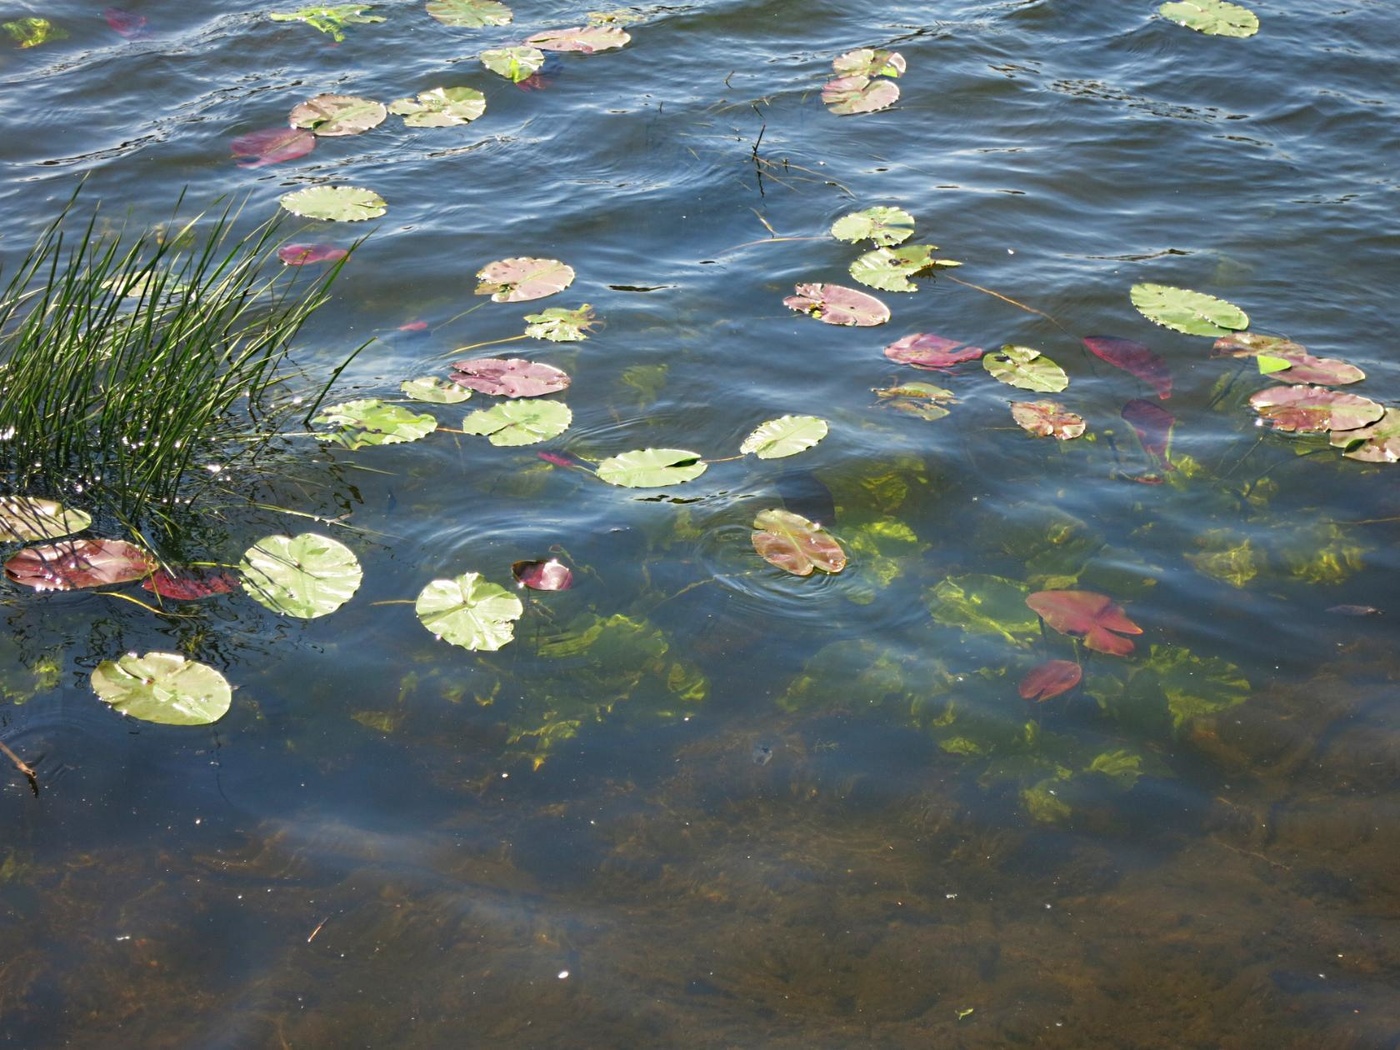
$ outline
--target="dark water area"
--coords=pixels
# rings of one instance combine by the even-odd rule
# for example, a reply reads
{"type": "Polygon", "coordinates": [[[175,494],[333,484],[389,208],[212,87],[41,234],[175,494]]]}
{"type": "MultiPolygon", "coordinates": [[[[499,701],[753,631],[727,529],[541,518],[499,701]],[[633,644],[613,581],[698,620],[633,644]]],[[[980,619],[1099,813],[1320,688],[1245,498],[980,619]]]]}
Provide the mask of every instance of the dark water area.
{"type": "MultiPolygon", "coordinates": [[[[163,619],[101,594],[0,591],[0,739],[37,768],[39,796],[17,772],[0,785],[0,1042],[17,1047],[1141,1047],[1364,1049],[1400,1046],[1400,523],[1398,468],[1256,426],[1254,362],[1211,356],[1209,340],[1151,325],[1129,302],[1139,281],[1199,289],[1248,311],[1252,329],[1367,372],[1355,391],[1400,405],[1394,290],[1399,26],[1388,4],[1259,0],[1260,32],[1247,40],[1203,36],[1155,15],[1157,4],[700,2],[639,8],[621,51],[559,55],[528,92],[483,69],[479,51],[584,21],[587,9],[554,2],[516,3],[509,27],[452,29],[415,4],[382,4],[342,41],[268,14],[199,1],[129,8],[148,20],[132,39],[110,29],[99,7],[60,0],[32,13],[70,34],[29,50],[0,45],[0,253],[9,267],[81,181],[113,226],[168,220],[183,190],[193,206],[244,198],[249,224],[271,216],[288,190],[323,183],[374,188],[388,213],[367,224],[307,223],[304,239],[345,245],[369,233],[335,285],[334,300],[302,331],[288,393],[311,397],[346,354],[375,337],[341,376],[337,398],[399,397],[399,383],[445,371],[462,347],[519,336],[522,313],[589,303],[602,322],[584,343],[513,342],[500,350],[565,368],[568,433],[539,448],[490,446],[483,437],[436,433],[424,442],[353,450],[285,435],[239,483],[267,504],[320,521],[226,500],[191,543],[229,564],[267,532],[326,531],[351,547],[365,568],[357,595],[336,613],[313,621],[276,616],[234,593],[163,619]],[[828,234],[837,217],[878,204],[900,207],[961,268],[879,296],[892,308],[882,328],[831,327],[785,309],[794,284],[854,284],[846,271],[863,247],[828,234]],[[410,129],[398,119],[253,170],[230,158],[230,139],[283,122],[294,104],[325,91],[389,100],[469,84],[487,97],[486,113],[465,128],[410,129]],[[472,570],[507,586],[514,561],[558,554],[575,570],[573,590],[530,595],[513,643],[471,653],[431,637],[405,603],[431,580],[472,570]],[[1031,438],[1011,422],[1007,402],[1037,396],[996,383],[978,363],[916,373],[881,352],[914,331],[1039,349],[1069,373],[1068,404],[1090,432],[1069,442],[1031,438]],[[124,719],[98,701],[88,676],[123,651],[180,651],[219,668],[236,687],[231,711],[212,727],[167,727],[124,719]],[[1143,631],[1125,657],[1080,649],[1038,623],[1023,598],[1060,587],[1110,594],[1143,631]],[[784,506],[823,522],[851,556],[844,573],[799,578],[763,563],[749,543],[759,511],[784,506]],[[833,58],[855,47],[893,47],[908,60],[896,107],[838,118],[819,99],[833,58]],[[538,448],[596,461],[633,448],[693,449],[713,461],[696,481],[657,489],[616,488],[538,458],[538,448]],[[496,258],[566,260],[578,272],[567,292],[525,305],[473,296],[476,271],[496,258]],[[821,444],[781,462],[735,456],[757,424],[785,413],[829,421],[821,444]],[[1107,335],[1145,342],[1169,367],[1171,399],[1083,348],[1081,337],[1107,335]],[[1043,704],[1027,704],[1016,685],[1046,658],[1083,659],[1083,684],[1043,704]],[[1174,470],[1144,452],[1122,408],[1148,398],[1176,420],[1169,454],[1174,470]],[[922,420],[871,393],[916,379],[956,394],[947,416],[922,420]]],[[[489,400],[434,407],[446,427],[489,400]]]]}

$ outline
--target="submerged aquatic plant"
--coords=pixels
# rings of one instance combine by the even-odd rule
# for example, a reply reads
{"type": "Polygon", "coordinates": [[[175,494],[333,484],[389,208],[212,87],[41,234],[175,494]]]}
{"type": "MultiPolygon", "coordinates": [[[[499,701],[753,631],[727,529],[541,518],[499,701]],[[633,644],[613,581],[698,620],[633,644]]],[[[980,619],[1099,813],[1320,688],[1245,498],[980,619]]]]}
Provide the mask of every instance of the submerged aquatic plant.
{"type": "Polygon", "coordinates": [[[163,231],[100,233],[97,213],[75,232],[67,232],[77,195],[19,262],[0,294],[0,483],[13,492],[52,495],[114,516],[138,533],[154,524],[169,532],[175,507],[193,500],[224,463],[257,445],[245,440],[268,401],[278,364],[307,317],[327,299],[341,262],[308,285],[279,263],[276,218],[242,234],[235,231],[238,209],[229,207],[208,222],[203,214],[163,231]]]}

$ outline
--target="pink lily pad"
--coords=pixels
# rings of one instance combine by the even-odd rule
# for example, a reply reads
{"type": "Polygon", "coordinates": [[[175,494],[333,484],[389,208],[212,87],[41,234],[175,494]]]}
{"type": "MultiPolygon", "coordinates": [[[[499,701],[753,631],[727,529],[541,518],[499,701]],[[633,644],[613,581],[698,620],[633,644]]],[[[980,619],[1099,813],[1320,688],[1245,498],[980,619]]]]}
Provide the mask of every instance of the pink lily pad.
{"type": "Polygon", "coordinates": [[[928,333],[916,333],[902,338],[884,348],[884,355],[891,360],[925,370],[946,371],[960,363],[979,359],[985,353],[982,348],[969,345],[957,340],[928,333]]]}
{"type": "Polygon", "coordinates": [[[1378,422],[1386,411],[1380,404],[1358,395],[1337,392],[1321,387],[1300,385],[1280,388],[1270,388],[1259,391],[1250,398],[1250,405],[1275,429],[1288,432],[1313,433],[1354,430],[1378,422]]]}
{"type": "Polygon", "coordinates": [[[572,382],[568,374],[553,366],[520,359],[481,358],[456,362],[450,378],[455,383],[483,393],[511,398],[534,397],[556,392],[567,388],[572,382]]]}
{"type": "Polygon", "coordinates": [[[783,302],[791,309],[808,314],[828,324],[852,326],[873,326],[887,322],[891,316],[888,306],[874,296],[840,285],[815,283],[797,285],[793,296],[786,297],[783,302]]]}
{"type": "Polygon", "coordinates": [[[1142,633],[1141,628],[1128,618],[1119,605],[1106,595],[1086,591],[1066,590],[1047,590],[1033,593],[1026,598],[1026,604],[1056,631],[1076,637],[1082,637],[1087,648],[1112,655],[1126,655],[1134,651],[1134,643],[1121,635],[1137,635],[1142,633]]]}
{"type": "Polygon", "coordinates": [[[1315,357],[1300,349],[1260,351],[1256,356],[1261,372],[1278,381],[1296,384],[1311,384],[1327,386],[1347,385],[1361,381],[1366,377],[1363,370],[1347,362],[1337,359],[1315,357]]]}
{"type": "Polygon", "coordinates": [[[521,587],[535,590],[550,591],[568,590],[573,584],[573,575],[570,569],[557,559],[552,558],[547,560],[523,560],[514,562],[512,566],[513,575],[521,587]]]}
{"type": "Polygon", "coordinates": [[[107,7],[102,11],[105,21],[112,30],[127,39],[138,39],[146,36],[145,28],[147,24],[147,18],[115,7],[107,7]]]}
{"type": "Polygon", "coordinates": [[[837,573],[846,567],[847,557],[837,541],[819,525],[798,514],[782,509],[769,509],[759,513],[754,521],[751,539],[756,552],[768,562],[785,571],[800,576],[808,576],[817,568],[827,573],[837,573]]]}
{"type": "Polygon", "coordinates": [[[1024,699],[1042,703],[1073,688],[1082,680],[1082,669],[1080,665],[1072,661],[1056,659],[1044,662],[1028,672],[1019,685],[1018,690],[1020,696],[1024,699]]]}
{"type": "Polygon", "coordinates": [[[824,84],[821,93],[821,98],[831,112],[838,115],[849,115],[875,112],[889,108],[897,102],[900,96],[899,86],[893,80],[871,78],[862,74],[835,77],[824,84]]]}
{"type": "Polygon", "coordinates": [[[241,585],[240,579],[232,573],[208,570],[185,570],[175,575],[163,569],[154,573],[140,584],[143,588],[167,599],[184,601],[200,599],[237,590],[241,585]]]}
{"type": "Polygon", "coordinates": [[[1386,463],[1400,462],[1400,409],[1386,408],[1382,417],[1370,425],[1350,430],[1335,430],[1331,433],[1330,442],[1333,446],[1344,448],[1345,457],[1365,462],[1386,463]]]}
{"type": "Polygon", "coordinates": [[[326,244],[291,244],[280,247],[277,253],[279,258],[285,265],[298,266],[324,262],[338,261],[348,256],[349,250],[326,244]]]}
{"type": "Polygon", "coordinates": [[[1124,370],[1148,383],[1162,400],[1169,398],[1172,390],[1172,377],[1165,361],[1145,345],[1132,340],[1105,336],[1083,337],[1083,343],[1092,353],[1113,366],[1124,370]]]}
{"type": "Polygon", "coordinates": [[[1016,401],[1011,402],[1012,415],[1018,425],[1035,437],[1053,437],[1058,440],[1069,440],[1079,437],[1085,432],[1086,426],[1084,419],[1053,400],[1039,400],[1030,402],[1016,401]]]}
{"type": "Polygon", "coordinates": [[[145,551],[126,541],[109,539],[81,539],[24,548],[4,563],[5,574],[11,581],[38,591],[80,589],[128,582],[148,576],[156,567],[156,563],[145,551]]]}
{"type": "Polygon", "coordinates": [[[1237,331],[1218,338],[1213,345],[1212,356],[1226,356],[1242,358],[1255,356],[1259,354],[1306,353],[1305,347],[1282,336],[1273,336],[1247,331],[1237,331]]]}
{"type": "Polygon", "coordinates": [[[621,47],[630,41],[630,35],[619,27],[593,25],[540,32],[528,37],[525,43],[542,51],[547,51],[592,53],[621,47]]]}
{"type": "Polygon", "coordinates": [[[311,152],[315,144],[315,136],[310,132],[302,129],[286,127],[278,127],[253,132],[234,138],[231,143],[232,152],[235,157],[248,158],[239,162],[239,167],[256,168],[302,157],[311,152]]]}
{"type": "Polygon", "coordinates": [[[1133,429],[1147,455],[1157,463],[1160,468],[1167,470],[1176,469],[1167,458],[1172,430],[1176,421],[1174,416],[1159,406],[1143,399],[1133,399],[1123,406],[1121,416],[1133,429]]]}
{"type": "Polygon", "coordinates": [[[479,295],[490,294],[494,302],[518,302],[536,299],[557,293],[570,285],[575,277],[575,271],[569,266],[557,260],[525,257],[516,257],[488,263],[476,275],[480,282],[474,292],[479,295]]]}

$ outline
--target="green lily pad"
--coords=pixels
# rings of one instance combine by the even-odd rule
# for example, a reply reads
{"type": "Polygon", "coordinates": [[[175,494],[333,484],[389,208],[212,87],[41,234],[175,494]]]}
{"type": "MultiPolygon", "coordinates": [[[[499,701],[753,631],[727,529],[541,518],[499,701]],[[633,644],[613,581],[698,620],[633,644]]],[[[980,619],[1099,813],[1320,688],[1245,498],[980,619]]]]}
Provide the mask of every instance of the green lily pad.
{"type": "Polygon", "coordinates": [[[80,510],[72,510],[53,500],[24,496],[0,497],[0,542],[25,542],[58,538],[83,530],[91,524],[91,516],[80,510]]]}
{"type": "Polygon", "coordinates": [[[280,22],[301,21],[329,35],[337,42],[343,42],[345,38],[343,30],[346,25],[380,23],[385,21],[384,17],[364,14],[375,5],[355,4],[308,7],[294,12],[269,14],[271,20],[280,22]]]}
{"type": "Polygon", "coordinates": [[[430,414],[413,412],[400,406],[387,404],[378,399],[361,399],[325,408],[312,422],[339,428],[323,437],[352,449],[368,446],[413,442],[421,439],[437,429],[437,420],[430,414]]]}
{"type": "Polygon", "coordinates": [[[255,600],[274,612],[308,619],[327,615],[340,607],[356,592],[362,580],[362,569],[353,551],[332,538],[312,533],[304,533],[290,538],[282,535],[268,535],[245,551],[240,566],[243,587],[255,600]]]}
{"type": "Polygon", "coordinates": [[[0,27],[15,42],[16,46],[23,49],[30,48],[46,43],[66,39],[69,35],[67,31],[54,25],[49,19],[33,16],[0,23],[0,27]]]}
{"type": "Polygon", "coordinates": [[[1148,319],[1162,326],[1187,334],[1219,337],[1249,327],[1249,318],[1245,312],[1233,304],[1206,294],[1178,287],[1147,283],[1132,285],[1130,294],[1133,305],[1148,319]]]}
{"type": "Polygon", "coordinates": [[[863,75],[869,77],[886,77],[897,78],[906,71],[906,61],[900,53],[883,49],[861,48],[844,53],[833,60],[833,70],[839,75],[863,75]]]}
{"type": "Polygon", "coordinates": [[[967,574],[945,578],[932,588],[927,597],[930,613],[937,623],[960,628],[968,633],[997,635],[1014,645],[1022,645],[1029,636],[1039,633],[1039,617],[1024,603],[1031,590],[1024,585],[1001,577],[984,574],[967,574]]]}
{"type": "Polygon", "coordinates": [[[572,420],[571,410],[561,402],[534,399],[508,401],[497,404],[488,409],[478,410],[466,416],[461,429],[468,434],[489,436],[491,444],[499,446],[520,446],[538,443],[557,436],[567,430],[572,420]]]}
{"type": "Polygon", "coordinates": [[[1251,687],[1237,666],[1219,657],[1198,657],[1186,648],[1154,645],[1150,648],[1150,658],[1142,672],[1149,680],[1153,677],[1166,698],[1173,726],[1179,731],[1194,719],[1229,709],[1245,702],[1251,694],[1251,687]]]}
{"type": "Polygon", "coordinates": [[[386,202],[376,192],[358,187],[322,185],[309,187],[285,195],[279,199],[281,206],[291,213],[302,217],[330,221],[361,221],[382,216],[387,210],[386,202]]]}
{"type": "Polygon", "coordinates": [[[421,623],[436,637],[472,651],[496,651],[513,640],[514,623],[523,613],[523,605],[518,597],[505,588],[485,580],[479,573],[469,572],[452,579],[437,579],[425,586],[416,599],[415,611],[421,623]]]}
{"type": "Polygon", "coordinates": [[[485,95],[481,92],[471,87],[452,87],[448,88],[435,88],[418,94],[416,99],[399,99],[388,105],[389,112],[402,116],[406,125],[416,127],[446,127],[466,124],[482,115],[486,109],[485,95]]]}
{"type": "Polygon", "coordinates": [[[1329,440],[1333,446],[1345,449],[1345,457],[1365,462],[1382,463],[1394,463],[1400,460],[1400,410],[1386,407],[1381,418],[1367,426],[1349,430],[1333,430],[1329,440]]]}
{"type": "Polygon", "coordinates": [[[901,208],[876,206],[861,211],[844,215],[833,223],[830,231],[832,236],[840,240],[853,243],[868,239],[880,246],[889,246],[901,244],[914,234],[915,219],[901,208]]]}
{"type": "Polygon", "coordinates": [[[889,108],[897,102],[900,96],[900,88],[892,80],[882,79],[873,80],[867,76],[857,74],[833,78],[824,84],[821,93],[822,100],[833,114],[848,115],[876,112],[889,108]]]}
{"type": "Polygon", "coordinates": [[[378,126],[387,118],[387,108],[378,101],[349,95],[321,94],[296,105],[288,117],[292,127],[310,130],[319,137],[338,137],[359,134],[378,126]]]}
{"type": "Polygon", "coordinates": [[[1157,11],[1164,17],[1176,23],[1204,34],[1243,38],[1251,36],[1258,32],[1260,23],[1254,12],[1240,5],[1221,0],[1175,0],[1162,4],[1157,11]]]}
{"type": "Polygon", "coordinates": [[[414,400],[427,403],[452,404],[463,402],[471,397],[471,389],[438,377],[426,376],[402,382],[400,388],[403,393],[414,400]]]}
{"type": "Polygon", "coordinates": [[[847,564],[847,557],[840,545],[822,526],[798,514],[782,509],[768,509],[759,513],[754,520],[751,541],[757,553],[771,564],[794,575],[808,576],[816,569],[832,574],[841,572],[847,564]]]}
{"type": "Polygon", "coordinates": [[[708,465],[697,453],[685,450],[656,448],[629,451],[605,460],[597,466],[597,476],[602,480],[615,486],[636,488],[661,487],[689,482],[704,473],[708,465]]]}
{"type": "Polygon", "coordinates": [[[593,308],[587,303],[575,309],[550,308],[538,313],[523,316],[528,323],[524,334],[528,337],[558,342],[587,340],[587,331],[596,323],[593,308]]]}
{"type": "Polygon", "coordinates": [[[960,266],[956,261],[935,259],[932,253],[938,248],[933,245],[908,245],[899,247],[880,247],[861,256],[851,263],[849,271],[854,279],[868,286],[887,291],[913,292],[918,288],[907,278],[938,268],[960,266]]]}
{"type": "Polygon", "coordinates": [[[120,658],[101,662],[91,675],[91,685],[100,698],[121,713],[143,721],[171,725],[206,725],[217,721],[228,711],[231,703],[231,688],[223,675],[213,668],[175,653],[151,652],[139,657],[133,653],[120,658]]]}
{"type": "Polygon", "coordinates": [[[1006,344],[1001,351],[985,355],[982,360],[985,369],[998,380],[1018,388],[1041,392],[1060,392],[1068,386],[1068,377],[1062,368],[1033,348],[1006,344]]]}
{"type": "Polygon", "coordinates": [[[545,60],[544,53],[537,48],[526,46],[484,50],[479,57],[483,65],[489,70],[518,83],[528,79],[542,68],[545,60]]]}
{"type": "Polygon", "coordinates": [[[783,458],[804,451],[821,441],[829,431],[827,422],[817,417],[788,415],[763,423],[744,440],[741,446],[741,454],[754,454],[761,459],[783,458]]]}
{"type": "Polygon", "coordinates": [[[495,0],[428,0],[425,6],[427,13],[437,21],[447,26],[463,28],[477,28],[510,24],[514,15],[508,6],[495,0]]]}

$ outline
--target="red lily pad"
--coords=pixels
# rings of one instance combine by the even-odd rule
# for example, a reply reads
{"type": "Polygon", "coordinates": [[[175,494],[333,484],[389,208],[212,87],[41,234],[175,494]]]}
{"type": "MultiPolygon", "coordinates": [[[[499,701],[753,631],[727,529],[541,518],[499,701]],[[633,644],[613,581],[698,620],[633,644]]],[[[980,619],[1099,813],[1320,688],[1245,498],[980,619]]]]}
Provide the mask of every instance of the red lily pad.
{"type": "Polygon", "coordinates": [[[279,127],[253,132],[234,138],[230,144],[234,157],[247,158],[239,161],[239,168],[256,168],[302,157],[311,152],[315,144],[315,135],[309,131],[297,128],[279,127]]]}
{"type": "Polygon", "coordinates": [[[39,591],[80,589],[128,582],[149,576],[157,564],[145,551],[126,541],[109,539],[81,539],[61,543],[24,548],[4,563],[5,574],[13,582],[39,591]]]}
{"type": "Polygon", "coordinates": [[[891,316],[888,306],[875,297],[851,288],[833,284],[798,284],[795,289],[796,294],[785,298],[783,303],[791,309],[808,314],[828,324],[852,326],[873,326],[887,322],[891,316]]]}
{"type": "Polygon", "coordinates": [[[847,563],[846,554],[835,539],[819,525],[800,515],[784,509],[769,509],[759,513],[755,519],[751,539],[756,552],[771,564],[794,575],[808,576],[816,569],[829,573],[839,573],[847,563]]]}
{"type": "Polygon", "coordinates": [[[904,337],[884,348],[884,355],[891,360],[925,370],[946,371],[960,363],[979,359],[985,352],[982,348],[969,345],[961,341],[929,333],[916,333],[904,337]]]}
{"type": "Polygon", "coordinates": [[[1175,469],[1167,457],[1173,427],[1176,421],[1174,416],[1159,406],[1143,399],[1133,399],[1123,406],[1121,416],[1134,430],[1145,452],[1165,470],[1175,469]]]}
{"type": "Polygon", "coordinates": [[[570,569],[558,560],[552,558],[547,560],[521,560],[513,563],[512,572],[521,587],[535,590],[550,591],[568,590],[573,584],[573,575],[570,569]]]}
{"type": "Polygon", "coordinates": [[[1378,422],[1386,411],[1380,404],[1358,395],[1337,392],[1321,387],[1299,385],[1261,390],[1250,397],[1250,405],[1275,429],[1287,432],[1310,433],[1353,430],[1378,422]]]}
{"type": "Polygon", "coordinates": [[[146,35],[145,28],[147,24],[147,18],[115,7],[108,7],[103,10],[103,16],[110,29],[127,39],[138,39],[146,35]]]}
{"type": "Polygon", "coordinates": [[[456,362],[450,379],[459,385],[488,394],[512,398],[533,397],[556,392],[567,388],[571,381],[567,373],[553,366],[515,358],[507,359],[483,358],[456,362]]]}
{"type": "Polygon", "coordinates": [[[474,294],[483,295],[489,294],[495,302],[516,302],[532,300],[554,294],[569,286],[575,278],[575,271],[569,266],[557,260],[525,257],[517,257],[500,260],[488,264],[476,274],[479,282],[474,294]]]}
{"type": "Polygon", "coordinates": [[[277,255],[285,265],[296,266],[338,261],[348,256],[349,250],[328,244],[289,244],[278,249],[277,255]]]}
{"type": "Polygon", "coordinates": [[[1159,398],[1164,400],[1170,397],[1172,389],[1172,377],[1165,361],[1145,345],[1132,340],[1105,336],[1083,337],[1083,344],[1095,355],[1113,366],[1124,370],[1144,381],[1153,388],[1159,398]]]}
{"type": "Polygon", "coordinates": [[[141,586],[163,598],[183,601],[200,599],[237,590],[241,585],[238,577],[228,572],[211,570],[184,570],[175,575],[162,569],[143,581],[141,586]]]}
{"type": "Polygon", "coordinates": [[[889,108],[897,102],[900,96],[899,86],[893,80],[871,78],[862,74],[835,77],[824,84],[821,93],[821,98],[831,112],[838,115],[848,115],[875,112],[889,108]]]}
{"type": "Polygon", "coordinates": [[[1044,662],[1027,673],[1018,686],[1019,695],[1024,699],[1042,703],[1073,688],[1082,680],[1082,669],[1080,665],[1072,661],[1056,659],[1044,662]]]}
{"type": "Polygon", "coordinates": [[[613,26],[591,25],[587,26],[545,31],[530,36],[525,43],[542,51],[593,53],[622,47],[630,41],[630,35],[620,28],[613,26]]]}
{"type": "Polygon", "coordinates": [[[1142,634],[1141,628],[1128,618],[1120,606],[1106,595],[1086,591],[1066,590],[1047,590],[1033,593],[1026,598],[1026,604],[1042,618],[1046,624],[1060,633],[1083,638],[1087,648],[1110,655],[1127,655],[1134,650],[1133,641],[1121,636],[1142,634]]]}
{"type": "Polygon", "coordinates": [[[1039,400],[1030,402],[1013,401],[1010,406],[1014,420],[1031,435],[1041,437],[1053,437],[1058,440],[1069,440],[1079,437],[1085,432],[1086,426],[1084,419],[1053,400],[1039,400]]]}

